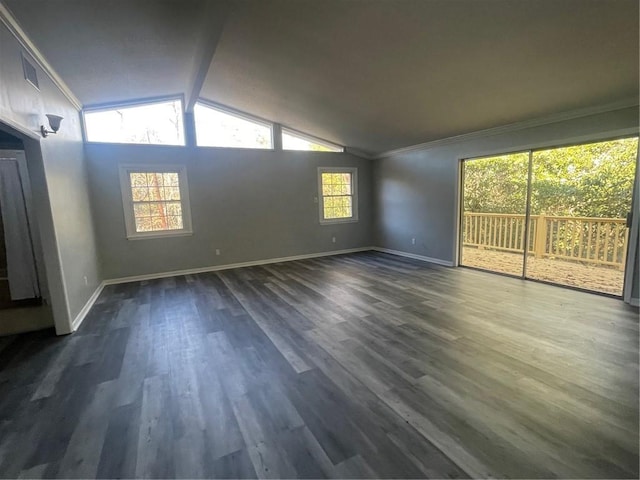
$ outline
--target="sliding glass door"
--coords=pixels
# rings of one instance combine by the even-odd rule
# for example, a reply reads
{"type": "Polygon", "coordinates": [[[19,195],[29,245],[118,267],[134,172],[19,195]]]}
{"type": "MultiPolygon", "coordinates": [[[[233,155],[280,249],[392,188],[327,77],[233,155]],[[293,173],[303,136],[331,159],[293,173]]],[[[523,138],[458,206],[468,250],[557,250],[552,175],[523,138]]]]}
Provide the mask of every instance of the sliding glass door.
{"type": "Polygon", "coordinates": [[[630,210],[637,151],[637,138],[617,140],[535,151],[532,154],[531,215],[533,231],[533,247],[527,257],[526,275],[530,278],[615,295],[622,295],[627,249],[628,230],[626,217],[630,210]]]}
{"type": "Polygon", "coordinates": [[[470,159],[463,161],[463,173],[460,264],[467,266],[614,295],[622,295],[628,240],[627,214],[630,210],[637,154],[638,137],[566,147],[543,149],[488,158],[470,159]]]}
{"type": "Polygon", "coordinates": [[[529,158],[529,152],[522,152],[499,156],[468,160],[463,163],[463,200],[461,264],[467,266],[518,276],[523,276],[523,254],[525,249],[527,189],[529,158]]]}

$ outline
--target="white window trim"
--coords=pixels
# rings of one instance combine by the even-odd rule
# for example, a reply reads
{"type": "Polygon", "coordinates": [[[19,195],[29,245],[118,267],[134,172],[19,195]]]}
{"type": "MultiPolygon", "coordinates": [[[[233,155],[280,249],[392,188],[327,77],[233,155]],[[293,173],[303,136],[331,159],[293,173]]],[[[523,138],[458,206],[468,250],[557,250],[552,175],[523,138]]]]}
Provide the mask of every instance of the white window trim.
{"type": "MultiPolygon", "coordinates": [[[[317,153],[344,153],[345,147],[313,136],[299,131],[282,126],[281,129],[281,134],[288,134],[295,137],[320,145],[330,148],[338,150],[339,151],[333,151],[327,152],[317,151],[317,153]]],[[[285,149],[283,146],[282,151],[311,151],[309,150],[285,149]]]]}
{"type": "Polygon", "coordinates": [[[186,124],[184,105],[184,98],[181,94],[180,96],[156,97],[133,101],[94,105],[84,107],[81,112],[81,118],[83,138],[85,143],[96,144],[131,145],[162,146],[160,147],[184,147],[187,145],[186,124]],[[85,114],[116,110],[119,109],[140,107],[162,103],[170,102],[178,100],[181,106],[182,126],[182,134],[183,144],[155,144],[120,142],[112,142],[94,141],[88,140],[88,134],[86,126],[85,114]]]}
{"type": "Polygon", "coordinates": [[[321,225],[343,223],[353,223],[358,222],[358,187],[357,168],[353,167],[318,167],[318,192],[319,220],[321,225]],[[348,218],[330,219],[324,219],[324,197],[322,191],[322,173],[351,173],[352,191],[352,216],[348,218]]]}
{"type": "Polygon", "coordinates": [[[125,225],[126,239],[133,240],[193,235],[192,226],[188,184],[187,177],[187,170],[185,165],[131,164],[121,164],[119,167],[120,183],[122,196],[125,225]],[[131,172],[136,173],[169,172],[178,172],[179,185],[182,208],[183,229],[146,232],[136,232],[130,176],[131,172]]]}
{"type": "MultiPolygon", "coordinates": [[[[200,98],[199,98],[196,103],[204,107],[219,111],[220,112],[269,128],[271,135],[271,148],[240,147],[238,146],[231,147],[227,146],[212,146],[198,145],[197,133],[195,135],[195,143],[198,148],[221,148],[246,150],[275,151],[275,133],[274,123],[258,117],[253,116],[245,112],[239,111],[230,107],[200,98]]],[[[193,131],[197,131],[196,127],[193,131]]]]}

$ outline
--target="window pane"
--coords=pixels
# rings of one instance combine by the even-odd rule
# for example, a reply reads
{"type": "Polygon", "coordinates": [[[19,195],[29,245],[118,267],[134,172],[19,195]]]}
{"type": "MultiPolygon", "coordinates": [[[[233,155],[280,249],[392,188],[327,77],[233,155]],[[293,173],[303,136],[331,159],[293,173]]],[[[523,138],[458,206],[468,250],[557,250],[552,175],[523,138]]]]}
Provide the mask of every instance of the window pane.
{"type": "Polygon", "coordinates": [[[152,230],[155,231],[167,230],[168,226],[166,217],[152,217],[152,230]]]}
{"type": "Polygon", "coordinates": [[[324,197],[324,219],[343,218],[349,218],[353,216],[352,205],[352,196],[333,196],[333,197],[324,197]]]}
{"type": "Polygon", "coordinates": [[[343,147],[319,141],[314,141],[303,136],[297,135],[293,132],[283,129],[282,134],[282,146],[283,150],[296,150],[309,151],[332,152],[342,152],[344,151],[343,147]]]}
{"type": "Polygon", "coordinates": [[[167,200],[180,200],[180,191],[178,187],[164,187],[163,191],[164,193],[164,199],[167,200]]]}
{"type": "Polygon", "coordinates": [[[168,215],[167,220],[168,229],[174,230],[177,229],[181,229],[183,228],[183,224],[182,217],[180,216],[169,216],[168,215]]]}
{"type": "Polygon", "coordinates": [[[88,111],[84,112],[84,118],[87,140],[93,142],[151,144],[172,145],[184,145],[184,133],[181,101],[177,99],[157,103],[116,108],[108,110],[88,111]]]}
{"type": "Polygon", "coordinates": [[[136,218],[141,217],[147,217],[151,215],[150,208],[149,204],[143,203],[138,203],[134,204],[134,214],[136,218]]]}
{"type": "Polygon", "coordinates": [[[272,149],[272,131],[271,127],[224,111],[200,104],[196,104],[194,112],[197,142],[197,146],[207,146],[241,148],[272,149]]]}
{"type": "Polygon", "coordinates": [[[149,187],[162,187],[163,185],[163,174],[161,173],[148,173],[146,174],[147,178],[147,183],[149,187]]]}
{"type": "Polygon", "coordinates": [[[150,186],[148,189],[148,200],[154,201],[158,201],[163,200],[163,189],[157,186],[150,186]]]}
{"type": "Polygon", "coordinates": [[[167,203],[166,206],[166,210],[168,215],[176,216],[180,216],[182,213],[181,207],[181,203],[179,202],[173,202],[171,203],[167,203]]]}
{"type": "Polygon", "coordinates": [[[166,186],[178,186],[179,184],[178,177],[178,173],[174,173],[172,172],[170,173],[163,173],[163,184],[166,186]]]}
{"type": "Polygon", "coordinates": [[[151,218],[149,217],[140,217],[142,218],[137,218],[135,219],[136,227],[136,231],[139,232],[145,232],[152,231],[152,227],[151,218]]]}
{"type": "Polygon", "coordinates": [[[134,187],[136,188],[132,188],[132,193],[133,201],[144,201],[149,200],[148,188],[146,187],[134,187]]]}
{"type": "Polygon", "coordinates": [[[142,173],[132,173],[134,172],[130,173],[131,186],[134,187],[140,187],[145,186],[147,185],[146,174],[142,173]]]}
{"type": "Polygon", "coordinates": [[[154,232],[184,229],[183,207],[179,182],[180,177],[178,172],[129,172],[133,202],[133,214],[136,232],[154,232]]]}

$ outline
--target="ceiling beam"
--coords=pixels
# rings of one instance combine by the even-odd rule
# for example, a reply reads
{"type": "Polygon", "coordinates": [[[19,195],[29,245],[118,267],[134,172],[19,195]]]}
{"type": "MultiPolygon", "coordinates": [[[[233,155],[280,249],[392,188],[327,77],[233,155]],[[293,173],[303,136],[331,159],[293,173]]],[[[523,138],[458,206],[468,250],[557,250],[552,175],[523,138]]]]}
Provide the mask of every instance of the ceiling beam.
{"type": "Polygon", "coordinates": [[[194,61],[193,68],[188,86],[186,91],[187,95],[185,109],[186,112],[192,112],[196,102],[199,97],[221,36],[223,32],[225,23],[231,8],[231,1],[224,0],[224,1],[204,1],[203,22],[201,39],[194,55],[194,61]]]}

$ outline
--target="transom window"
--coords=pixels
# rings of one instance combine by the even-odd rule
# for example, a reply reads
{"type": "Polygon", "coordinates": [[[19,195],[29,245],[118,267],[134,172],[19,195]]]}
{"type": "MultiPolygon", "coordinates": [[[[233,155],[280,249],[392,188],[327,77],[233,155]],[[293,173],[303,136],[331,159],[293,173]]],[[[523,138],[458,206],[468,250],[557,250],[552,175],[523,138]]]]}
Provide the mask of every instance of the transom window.
{"type": "Polygon", "coordinates": [[[183,120],[182,103],[180,99],[174,99],[143,104],[84,110],[83,114],[87,142],[93,142],[173,145],[185,145],[183,120]]]}
{"type": "Polygon", "coordinates": [[[327,168],[319,167],[320,223],[327,223],[352,222],[357,221],[357,169],[353,168],[327,168]]]}
{"type": "Polygon", "coordinates": [[[241,148],[264,149],[273,149],[272,124],[220,107],[198,103],[194,106],[194,118],[196,130],[196,141],[198,146],[241,148]]]}
{"type": "Polygon", "coordinates": [[[120,166],[120,173],[127,235],[128,239],[191,233],[191,224],[185,167],[160,166],[152,167],[120,166]]]}
{"type": "Polygon", "coordinates": [[[282,128],[282,146],[283,150],[296,150],[309,151],[332,152],[344,152],[344,147],[298,132],[284,128],[282,128]]]}

